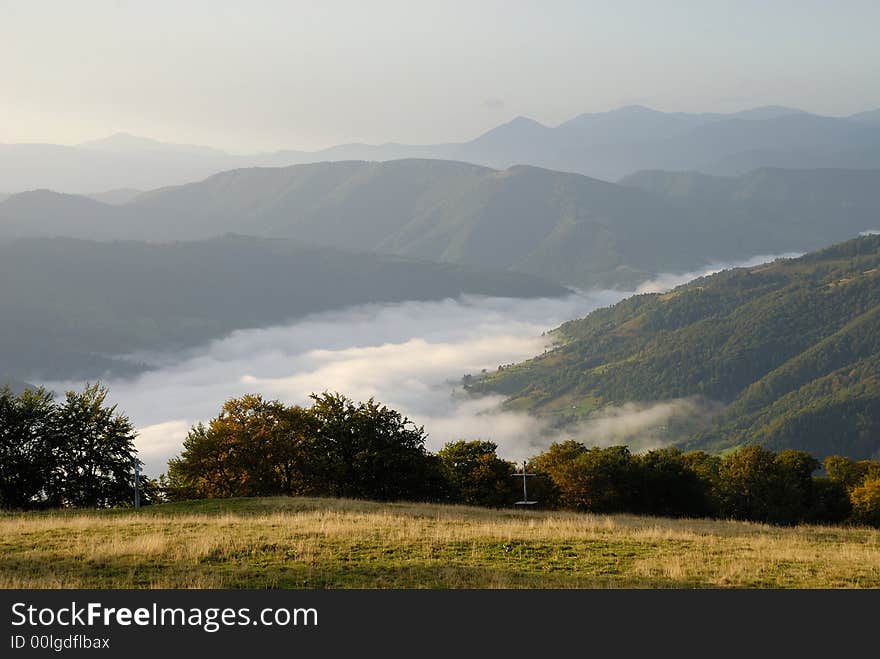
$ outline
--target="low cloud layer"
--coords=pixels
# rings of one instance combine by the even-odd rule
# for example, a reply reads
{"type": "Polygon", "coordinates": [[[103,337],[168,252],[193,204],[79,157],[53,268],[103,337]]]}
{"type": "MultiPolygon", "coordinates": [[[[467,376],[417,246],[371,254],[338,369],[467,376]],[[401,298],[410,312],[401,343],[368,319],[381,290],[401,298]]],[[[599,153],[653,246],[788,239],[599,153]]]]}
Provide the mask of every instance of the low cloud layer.
{"type": "MultiPolygon", "coordinates": [[[[168,458],[177,455],[191,425],[214,417],[225,400],[253,391],[292,404],[308,405],[310,392],[339,391],[359,401],[373,397],[405,414],[429,432],[428,448],[434,451],[447,442],[461,438],[495,440],[503,457],[517,460],[531,456],[554,440],[573,437],[597,446],[625,441],[635,448],[651,448],[662,443],[658,429],[676,415],[698,414],[693,401],[681,400],[611,408],[566,433],[550,431],[546,424],[523,413],[501,411],[502,397],[469,398],[458,384],[462,375],[525,359],[541,352],[549,340],[542,334],[565,321],[614,303],[630,294],[617,291],[580,292],[561,299],[528,300],[466,296],[456,300],[361,306],[307,317],[281,326],[241,331],[186,353],[137,355],[155,368],[134,379],[107,379],[111,397],[139,428],[137,445],[149,475],[165,472],[168,458]]],[[[706,272],[661,276],[638,290],[664,290],[706,272]]],[[[82,383],[59,382],[46,384],[56,391],[82,387],[82,383]]],[[[774,257],[757,257],[743,265],[765,261],[774,257]]]]}
{"type": "MultiPolygon", "coordinates": [[[[551,299],[525,300],[501,298],[464,297],[456,300],[360,306],[340,311],[313,315],[281,326],[235,332],[228,337],[182,354],[136,355],[156,368],[134,379],[106,379],[112,398],[140,429],[137,444],[148,474],[164,472],[168,458],[178,453],[190,425],[214,417],[225,400],[251,391],[292,404],[308,405],[311,392],[339,391],[357,400],[372,397],[403,412],[430,432],[429,448],[436,449],[448,441],[463,437],[492,439],[504,447],[504,454],[515,458],[529,453],[541,430],[537,422],[524,414],[500,413],[498,398],[470,399],[462,395],[458,383],[461,376],[533,356],[543,350],[548,340],[541,334],[565,321],[616,301],[624,294],[608,291],[551,299]]],[[[81,383],[47,383],[55,391],[81,387],[81,383]]]]}
{"type": "Polygon", "coordinates": [[[795,258],[802,255],[799,253],[792,252],[776,255],[758,255],[743,261],[726,263],[718,262],[711,263],[699,270],[683,273],[664,273],[651,280],[645,282],[637,287],[635,293],[661,293],[698,278],[708,276],[727,269],[742,267],[750,267],[773,261],[780,258],[795,258]]]}
{"type": "Polygon", "coordinates": [[[634,452],[662,447],[668,443],[667,427],[674,419],[687,419],[693,422],[707,421],[717,411],[716,407],[692,398],[676,399],[643,403],[629,403],[619,406],[609,406],[565,433],[566,437],[571,437],[592,446],[628,445],[634,452]]]}

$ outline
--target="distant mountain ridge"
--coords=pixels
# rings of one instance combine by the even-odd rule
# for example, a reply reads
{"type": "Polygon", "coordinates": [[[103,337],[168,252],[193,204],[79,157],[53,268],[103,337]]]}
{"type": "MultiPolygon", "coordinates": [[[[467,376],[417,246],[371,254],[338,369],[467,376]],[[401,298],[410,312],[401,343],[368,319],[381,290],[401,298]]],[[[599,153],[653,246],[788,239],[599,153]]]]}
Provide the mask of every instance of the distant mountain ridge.
{"type": "Polygon", "coordinates": [[[724,450],[748,443],[759,443],[774,449],[797,448],[819,456],[841,454],[857,458],[880,457],[880,236],[866,236],[795,259],[728,271],[699,279],[664,294],[639,295],[565,324],[554,332],[560,346],[535,359],[502,369],[470,387],[474,392],[506,394],[509,406],[553,418],[561,425],[585,420],[611,406],[688,398],[723,404],[724,410],[700,430],[672,429],[665,439],[693,449],[724,450]]]}
{"type": "Polygon", "coordinates": [[[253,168],[223,172],[201,182],[144,192],[120,207],[85,198],[45,191],[18,194],[0,203],[0,239],[61,236],[93,240],[200,240],[228,233],[295,239],[314,244],[527,273],[576,287],[631,287],[662,272],[692,272],[710,263],[739,261],[760,254],[805,251],[850,238],[877,227],[880,200],[874,193],[880,186],[880,171],[808,171],[762,170],[737,180],[689,174],[645,173],[626,179],[624,185],[523,165],[499,171],[467,163],[435,160],[404,160],[384,162],[347,161],[276,168],[253,168]]]}
{"type": "Polygon", "coordinates": [[[143,193],[142,190],[131,188],[119,188],[100,192],[83,195],[97,201],[112,205],[123,205],[131,201],[143,193]]]}
{"type": "Polygon", "coordinates": [[[149,189],[199,180],[221,171],[252,166],[274,167],[325,161],[363,160],[376,161],[417,158],[456,160],[502,169],[518,164],[531,165],[613,181],[642,169],[696,170],[709,173],[737,175],[762,166],[801,167],[880,168],[880,110],[872,110],[845,117],[821,117],[793,108],[766,106],[729,114],[662,112],[641,106],[627,106],[606,112],[584,113],[552,128],[525,117],[518,117],[466,142],[420,145],[390,143],[375,145],[352,143],[311,152],[290,150],[236,156],[211,147],[171,144],[123,133],[73,146],[42,144],[0,144],[0,193],[13,193],[42,188],[83,194],[122,188],[149,189]]]}
{"type": "Polygon", "coordinates": [[[175,144],[163,142],[149,138],[133,135],[129,133],[121,132],[106,137],[85,142],[76,146],[80,148],[102,151],[123,153],[128,151],[143,152],[158,152],[200,154],[206,156],[213,156],[224,157],[230,155],[221,150],[205,146],[175,144]]]}

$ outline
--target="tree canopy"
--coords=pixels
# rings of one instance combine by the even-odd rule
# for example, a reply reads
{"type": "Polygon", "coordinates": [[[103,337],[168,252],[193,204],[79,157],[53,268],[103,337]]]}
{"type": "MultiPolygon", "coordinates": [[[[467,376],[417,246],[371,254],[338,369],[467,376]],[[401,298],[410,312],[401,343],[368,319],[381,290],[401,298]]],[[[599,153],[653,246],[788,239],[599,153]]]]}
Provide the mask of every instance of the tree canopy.
{"type": "Polygon", "coordinates": [[[81,393],[68,391],[63,401],[56,401],[53,394],[42,388],[28,389],[16,396],[8,387],[0,390],[0,505],[7,508],[62,506],[103,508],[127,503],[132,500],[135,466],[140,464],[134,447],[135,431],[129,419],[106,402],[107,390],[98,384],[87,385],[81,393]]]}
{"type": "Polygon", "coordinates": [[[753,443],[775,451],[794,448],[822,458],[836,453],[866,459],[880,452],[880,236],[866,236],[794,259],[785,259],[753,267],[728,270],[695,280],[666,293],[636,295],[580,319],[567,322],[554,331],[554,348],[526,362],[509,366],[464,384],[470,392],[504,394],[510,407],[542,416],[561,429],[622,405],[687,400],[686,413],[672,416],[657,433],[661,440],[684,448],[720,452],[753,443]]]}
{"type": "MultiPolygon", "coordinates": [[[[495,442],[458,440],[447,443],[435,454],[426,450],[426,431],[399,412],[371,399],[359,403],[339,393],[312,394],[310,407],[288,405],[253,393],[225,401],[215,419],[193,426],[179,456],[169,461],[168,472],[157,481],[140,477],[144,501],[283,495],[333,496],[385,501],[402,500],[448,502],[491,507],[510,507],[520,496],[514,463],[500,457],[495,442]]],[[[537,499],[540,507],[600,513],[626,513],[678,517],[718,517],[779,524],[848,522],[880,526],[880,462],[829,455],[822,464],[807,452],[787,449],[778,453],[758,445],[744,445],[722,456],[670,447],[634,453],[624,446],[595,447],[573,440],[554,443],[528,461],[530,499],[537,499]]],[[[58,400],[43,388],[29,388],[16,395],[8,387],[0,390],[0,507],[11,509],[50,507],[107,507],[132,505],[134,467],[140,465],[134,445],[135,431],[128,418],[107,402],[107,390],[96,383],[58,400]]]]}

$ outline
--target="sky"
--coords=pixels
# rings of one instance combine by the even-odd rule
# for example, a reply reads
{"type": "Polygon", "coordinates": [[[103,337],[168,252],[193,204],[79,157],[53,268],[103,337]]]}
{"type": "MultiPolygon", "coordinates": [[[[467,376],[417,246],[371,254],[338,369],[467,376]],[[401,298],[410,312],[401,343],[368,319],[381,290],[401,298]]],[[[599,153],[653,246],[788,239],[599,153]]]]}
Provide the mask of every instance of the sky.
{"type": "Polygon", "coordinates": [[[496,0],[425,2],[417,0],[325,1],[123,0],[0,0],[0,142],[76,143],[123,131],[172,142],[204,144],[239,152],[320,148],[349,141],[427,143],[466,140],[520,114],[553,126],[582,112],[603,111],[627,104],[641,104],[668,111],[732,111],[767,104],[790,105],[821,114],[842,115],[880,107],[880,38],[880,4],[872,0],[703,0],[683,1],[496,0]]]}

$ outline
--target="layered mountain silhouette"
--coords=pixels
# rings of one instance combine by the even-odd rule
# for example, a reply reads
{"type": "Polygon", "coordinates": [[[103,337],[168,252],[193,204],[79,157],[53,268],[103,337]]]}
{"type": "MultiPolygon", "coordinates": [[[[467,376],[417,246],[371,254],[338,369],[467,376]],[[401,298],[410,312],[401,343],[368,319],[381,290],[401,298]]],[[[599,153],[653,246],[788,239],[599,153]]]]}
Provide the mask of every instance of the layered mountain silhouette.
{"type": "Polygon", "coordinates": [[[793,171],[765,169],[734,180],[697,174],[642,173],[625,179],[624,185],[527,166],[496,170],[466,163],[434,160],[405,160],[380,163],[356,161],[227,171],[197,183],[149,191],[122,205],[109,205],[90,198],[41,190],[14,195],[0,204],[0,239],[61,236],[93,240],[200,240],[228,233],[295,239],[314,244],[527,273],[578,287],[630,287],[660,272],[689,272],[715,262],[730,262],[763,254],[810,250],[855,236],[880,224],[880,200],[874,193],[880,183],[880,171],[793,171]]]}
{"type": "Polygon", "coordinates": [[[426,145],[384,144],[345,144],[314,152],[282,150],[271,153],[236,155],[207,147],[171,144],[123,133],[75,146],[43,144],[0,144],[0,194],[43,188],[82,194],[94,194],[122,188],[148,189],[198,180],[225,170],[255,166],[272,167],[326,161],[361,160],[382,161],[412,158],[456,160],[502,169],[521,164],[579,173],[611,182],[643,169],[691,170],[707,173],[737,175],[759,167],[814,168],[880,168],[880,110],[867,111],[847,117],[823,117],[792,108],[769,106],[728,114],[706,113],[666,113],[639,106],[629,106],[607,112],[582,114],[553,128],[520,116],[467,142],[426,145]]]}

